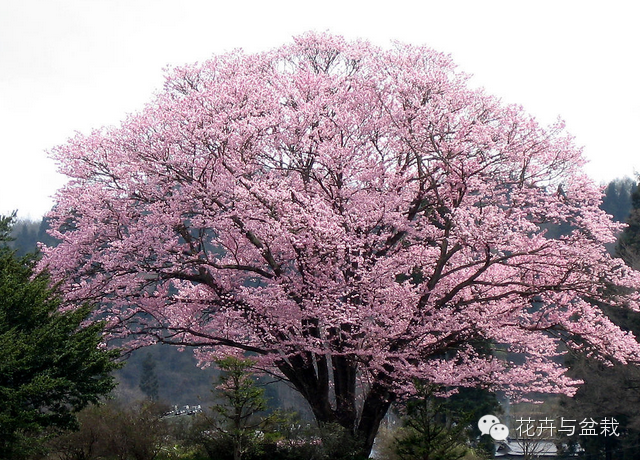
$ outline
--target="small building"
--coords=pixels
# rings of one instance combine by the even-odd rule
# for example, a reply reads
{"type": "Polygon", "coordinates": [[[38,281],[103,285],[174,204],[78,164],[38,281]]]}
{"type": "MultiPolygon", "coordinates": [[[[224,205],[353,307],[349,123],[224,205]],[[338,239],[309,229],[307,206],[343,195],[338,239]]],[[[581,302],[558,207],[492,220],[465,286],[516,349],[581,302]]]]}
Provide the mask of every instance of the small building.
{"type": "Polygon", "coordinates": [[[521,460],[525,459],[558,457],[558,448],[555,443],[547,440],[535,439],[509,439],[505,441],[498,442],[495,454],[495,458],[499,458],[504,460],[517,459],[521,460]]]}

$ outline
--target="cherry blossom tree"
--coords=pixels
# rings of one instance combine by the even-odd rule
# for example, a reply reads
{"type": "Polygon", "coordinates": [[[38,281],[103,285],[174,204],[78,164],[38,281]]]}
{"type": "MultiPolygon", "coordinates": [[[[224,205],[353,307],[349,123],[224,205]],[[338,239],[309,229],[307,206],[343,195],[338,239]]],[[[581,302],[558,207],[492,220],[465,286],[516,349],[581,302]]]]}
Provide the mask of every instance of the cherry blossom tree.
{"type": "Polygon", "coordinates": [[[638,274],[605,252],[620,227],[598,208],[603,192],[582,171],[584,158],[560,122],[545,129],[519,107],[508,105],[471,86],[449,57],[427,48],[396,44],[390,50],[325,34],[309,33],[278,49],[260,54],[231,53],[169,71],[162,91],[143,109],[117,126],[77,136],[51,153],[70,182],[57,193],[57,205],[49,216],[58,247],[46,248],[43,263],[60,282],[69,302],[100,301],[99,316],[108,320],[112,337],[130,336],[132,347],[158,342],[194,347],[203,364],[232,353],[250,352],[292,384],[306,398],[319,422],[337,422],[363,438],[368,452],[380,422],[393,400],[410,391],[414,378],[449,387],[483,385],[512,392],[573,393],[577,382],[565,376],[558,359],[561,342],[623,363],[640,356],[640,347],[633,337],[612,324],[597,306],[600,302],[638,310],[638,274]],[[487,344],[516,353],[513,362],[479,350],[476,344],[487,344]],[[565,235],[554,240],[546,235],[550,225],[571,225],[565,235]]]}

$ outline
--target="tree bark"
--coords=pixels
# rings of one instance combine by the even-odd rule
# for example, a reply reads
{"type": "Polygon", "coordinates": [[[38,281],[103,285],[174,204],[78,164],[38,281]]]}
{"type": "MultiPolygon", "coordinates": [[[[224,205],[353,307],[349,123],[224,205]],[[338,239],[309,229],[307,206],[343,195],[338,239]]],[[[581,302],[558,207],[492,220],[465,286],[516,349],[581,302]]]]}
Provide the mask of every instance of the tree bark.
{"type": "Polygon", "coordinates": [[[380,425],[395,397],[381,382],[374,383],[365,395],[360,416],[357,409],[358,397],[356,389],[357,364],[344,357],[335,357],[331,359],[318,355],[315,359],[316,366],[311,365],[310,360],[300,357],[289,358],[288,362],[281,361],[278,366],[289,380],[306,400],[311,408],[318,425],[337,423],[350,433],[357,440],[361,442],[360,458],[368,458],[370,454],[380,425]],[[335,405],[332,405],[327,368],[330,364],[332,367],[335,392],[335,405]],[[301,362],[305,362],[305,366],[300,366],[301,362]]]}
{"type": "Polygon", "coordinates": [[[390,392],[382,385],[378,383],[374,383],[365,398],[363,409],[359,424],[357,429],[357,433],[364,441],[363,453],[366,453],[367,459],[371,451],[381,422],[384,418],[391,404],[396,396],[390,392]]]}

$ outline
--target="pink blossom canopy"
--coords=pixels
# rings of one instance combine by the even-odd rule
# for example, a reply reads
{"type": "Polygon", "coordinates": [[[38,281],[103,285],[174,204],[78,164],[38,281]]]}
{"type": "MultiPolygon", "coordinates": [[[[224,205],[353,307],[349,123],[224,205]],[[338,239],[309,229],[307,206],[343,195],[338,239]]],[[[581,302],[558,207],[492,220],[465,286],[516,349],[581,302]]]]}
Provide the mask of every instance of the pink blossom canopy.
{"type": "Polygon", "coordinates": [[[583,157],[560,123],[544,129],[518,106],[508,106],[470,86],[448,57],[427,48],[397,44],[389,50],[324,34],[305,34],[286,46],[261,54],[230,53],[200,64],[173,69],[154,101],[116,127],[80,135],[52,151],[61,171],[72,179],[57,195],[57,205],[49,216],[60,246],[45,249],[43,263],[61,283],[68,302],[97,301],[97,316],[107,320],[112,336],[132,335],[134,346],[158,341],[195,346],[203,363],[234,350],[254,352],[305,392],[303,382],[334,380],[338,393],[342,384],[338,370],[349,369],[344,385],[356,379],[398,395],[415,377],[448,386],[489,384],[512,391],[572,392],[575,384],[558,363],[560,342],[627,363],[640,354],[638,342],[607,319],[596,305],[604,303],[637,309],[637,274],[605,252],[619,228],[599,207],[602,191],[582,173],[583,157]],[[549,229],[564,224],[567,231],[555,239],[548,236],[549,229]],[[514,363],[487,349],[516,352],[514,363]]]}

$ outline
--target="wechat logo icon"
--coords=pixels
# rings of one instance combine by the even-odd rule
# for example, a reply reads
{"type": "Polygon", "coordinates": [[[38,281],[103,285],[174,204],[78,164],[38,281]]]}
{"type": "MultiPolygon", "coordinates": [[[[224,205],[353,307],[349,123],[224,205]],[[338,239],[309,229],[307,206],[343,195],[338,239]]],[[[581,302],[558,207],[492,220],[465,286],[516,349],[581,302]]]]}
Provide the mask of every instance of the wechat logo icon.
{"type": "Polygon", "coordinates": [[[495,416],[491,415],[484,415],[478,422],[478,427],[483,435],[488,434],[496,441],[505,441],[509,434],[509,430],[507,426],[500,423],[499,419],[495,416]]]}

